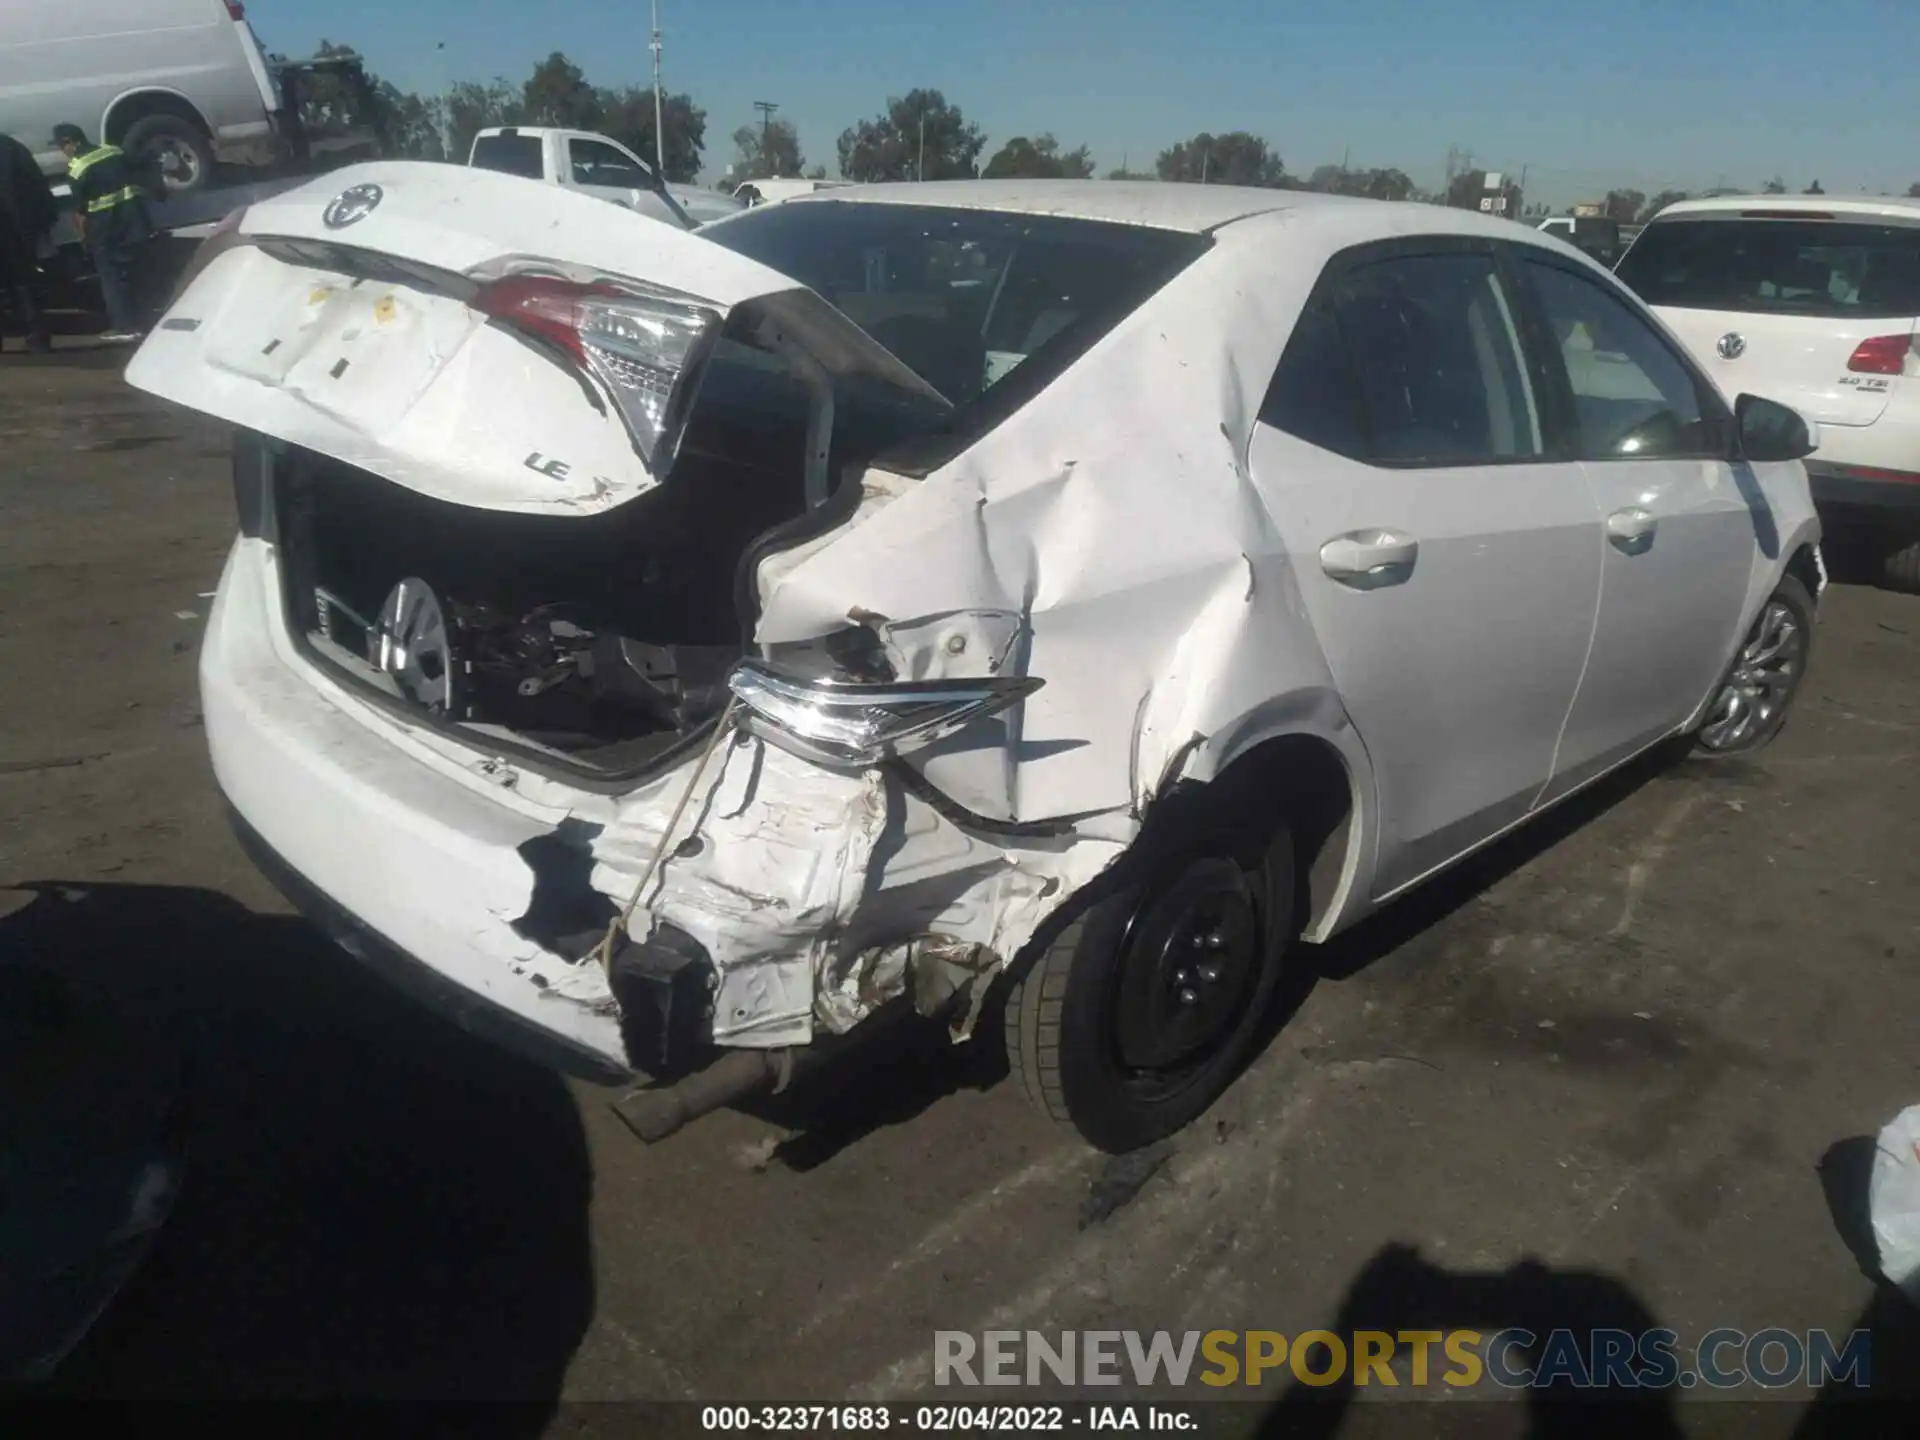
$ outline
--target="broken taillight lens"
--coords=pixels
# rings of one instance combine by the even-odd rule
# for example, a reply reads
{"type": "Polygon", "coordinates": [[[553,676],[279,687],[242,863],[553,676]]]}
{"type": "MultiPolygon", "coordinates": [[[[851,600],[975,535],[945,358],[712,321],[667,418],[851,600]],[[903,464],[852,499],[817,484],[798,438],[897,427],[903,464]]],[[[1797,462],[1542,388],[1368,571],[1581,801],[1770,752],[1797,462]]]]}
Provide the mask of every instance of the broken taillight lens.
{"type": "Polygon", "coordinates": [[[472,308],[504,325],[556,346],[598,382],[614,401],[647,468],[659,477],[672,465],[700,369],[720,330],[720,316],[710,309],[657,296],[634,293],[610,283],[581,283],[547,276],[512,275],[483,286],[469,302],[472,308]]]}
{"type": "Polygon", "coordinates": [[[936,742],[978,720],[1009,708],[1043,685],[1039,679],[1003,677],[888,683],[847,683],[785,675],[758,661],[744,661],[734,671],[728,682],[744,713],[742,723],[749,732],[817,764],[835,768],[869,768],[900,752],[936,742]]]}

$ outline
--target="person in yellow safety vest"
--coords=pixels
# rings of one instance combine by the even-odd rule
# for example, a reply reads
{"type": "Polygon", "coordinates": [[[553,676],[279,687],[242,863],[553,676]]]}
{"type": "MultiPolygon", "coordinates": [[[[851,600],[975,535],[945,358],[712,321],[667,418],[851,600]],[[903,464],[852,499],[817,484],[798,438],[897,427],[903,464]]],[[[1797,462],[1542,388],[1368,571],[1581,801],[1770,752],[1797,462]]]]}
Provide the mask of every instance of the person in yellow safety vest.
{"type": "Polygon", "coordinates": [[[68,159],[68,178],[77,209],[74,219],[99,275],[109,326],[100,338],[111,343],[133,343],[142,337],[134,295],[135,260],[152,231],[139,166],[116,145],[92,145],[78,125],[65,124],[55,127],[53,139],[68,159]]]}

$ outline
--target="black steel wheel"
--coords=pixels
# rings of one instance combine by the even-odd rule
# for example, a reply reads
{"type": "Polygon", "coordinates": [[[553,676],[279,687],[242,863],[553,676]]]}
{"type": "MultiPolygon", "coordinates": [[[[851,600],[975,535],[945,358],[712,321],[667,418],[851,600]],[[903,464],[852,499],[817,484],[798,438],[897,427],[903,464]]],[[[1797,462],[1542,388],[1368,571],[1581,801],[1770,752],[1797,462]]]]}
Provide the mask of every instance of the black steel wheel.
{"type": "Polygon", "coordinates": [[[1036,1106],[1101,1150],[1121,1154],[1170,1135],[1201,1115],[1236,1077],[1257,1037],[1293,932],[1294,863],[1290,832],[1283,826],[1252,845],[1203,836],[1171,851],[1159,850],[1137,862],[1138,874],[1087,909],[1040,954],[1010,998],[1005,1025],[1010,1063],[1036,1106]]]}

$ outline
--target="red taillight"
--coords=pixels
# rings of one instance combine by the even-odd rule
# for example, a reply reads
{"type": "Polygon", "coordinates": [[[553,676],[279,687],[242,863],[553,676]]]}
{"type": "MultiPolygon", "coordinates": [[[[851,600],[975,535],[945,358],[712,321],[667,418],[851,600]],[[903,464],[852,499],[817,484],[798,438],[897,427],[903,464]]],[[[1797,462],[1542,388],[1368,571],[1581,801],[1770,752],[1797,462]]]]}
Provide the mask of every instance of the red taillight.
{"type": "Polygon", "coordinates": [[[231,19],[237,22],[245,20],[245,6],[242,0],[226,0],[226,9],[231,19]]]}
{"type": "Polygon", "coordinates": [[[513,276],[491,283],[479,291],[469,302],[471,308],[523,331],[540,336],[560,347],[583,365],[586,359],[580,335],[581,321],[580,304],[588,298],[620,294],[610,287],[582,284],[541,276],[513,276]]]}
{"type": "Polygon", "coordinates": [[[1908,334],[1877,336],[1863,341],[1856,348],[1848,362],[1848,369],[1853,372],[1882,375],[1897,376],[1904,374],[1907,358],[1912,348],[1912,337],[1908,334]]]}

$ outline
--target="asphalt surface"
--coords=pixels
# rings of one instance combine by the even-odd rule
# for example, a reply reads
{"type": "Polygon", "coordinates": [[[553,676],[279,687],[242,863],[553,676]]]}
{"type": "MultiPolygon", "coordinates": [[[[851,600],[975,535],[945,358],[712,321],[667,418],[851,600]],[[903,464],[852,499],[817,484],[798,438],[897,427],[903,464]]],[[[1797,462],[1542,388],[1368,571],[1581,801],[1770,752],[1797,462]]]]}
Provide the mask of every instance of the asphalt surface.
{"type": "MultiPolygon", "coordinates": [[[[0,953],[31,953],[99,976],[195,1054],[197,1110],[189,1189],[150,1262],[59,1379],[63,1392],[96,1396],[493,1396],[537,1402],[497,1417],[514,1434],[590,1424],[564,1400],[912,1397],[928,1386],[934,1329],[1165,1329],[1664,1324],[1695,1340],[1713,1327],[1879,1328],[1883,1392],[1916,1374],[1912,1317],[1872,1288],[1848,1242],[1863,1203],[1863,1138],[1920,1094],[1920,601],[1843,582],[1831,590],[1798,711],[1780,743],[1752,764],[1640,764],[1300,965],[1271,1043],[1223,1102],[1153,1166],[1103,1161],[1032,1114],[990,1049],[909,1051],[777,1113],[724,1113],[653,1149],[637,1143],[608,1111],[609,1092],[569,1084],[482,1046],[366,976],[283,906],[230,839],[205,757],[194,686],[196,642],[232,527],[225,434],[124,388],[117,355],[73,342],[49,360],[0,363],[0,953]]],[[[1748,1408],[1655,1396],[1642,1427],[1651,1433],[1838,1434],[1798,1390],[1748,1408]]],[[[1320,1405],[1302,1422],[1283,1376],[1261,1394],[1289,1433],[1356,1433],[1365,1412],[1320,1405]]],[[[1472,1433],[1523,1434],[1525,1416],[1476,1406],[1472,1433]]],[[[1420,1412],[1432,1429],[1458,1405],[1420,1412]]]]}

